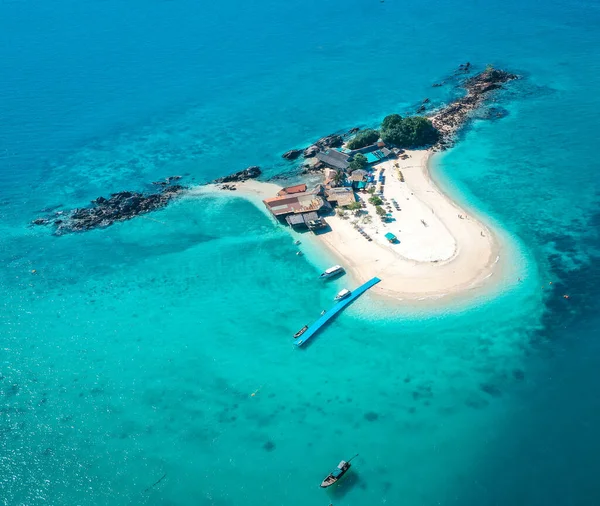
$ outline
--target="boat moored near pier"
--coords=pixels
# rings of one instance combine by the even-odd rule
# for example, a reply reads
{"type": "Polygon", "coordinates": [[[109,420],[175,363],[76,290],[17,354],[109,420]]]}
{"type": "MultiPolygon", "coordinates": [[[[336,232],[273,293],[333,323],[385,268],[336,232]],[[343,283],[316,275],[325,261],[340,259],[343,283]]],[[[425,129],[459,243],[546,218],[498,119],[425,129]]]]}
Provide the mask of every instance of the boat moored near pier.
{"type": "Polygon", "coordinates": [[[343,267],[339,265],[335,265],[327,269],[322,273],[319,275],[320,279],[329,279],[342,274],[346,272],[345,271],[343,267]]]}
{"type": "Polygon", "coordinates": [[[293,338],[295,339],[299,337],[305,333],[308,329],[308,325],[306,325],[299,330],[299,331],[294,334],[293,338]]]}
{"type": "Polygon", "coordinates": [[[349,290],[345,288],[338,292],[338,293],[334,298],[335,301],[340,301],[350,296],[352,292],[349,290]]]}

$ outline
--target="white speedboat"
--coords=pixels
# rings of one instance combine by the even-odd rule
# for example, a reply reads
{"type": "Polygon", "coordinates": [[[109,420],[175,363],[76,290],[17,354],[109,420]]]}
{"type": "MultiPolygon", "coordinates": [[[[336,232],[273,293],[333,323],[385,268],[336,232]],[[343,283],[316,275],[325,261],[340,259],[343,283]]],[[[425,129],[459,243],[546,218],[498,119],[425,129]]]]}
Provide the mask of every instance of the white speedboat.
{"type": "Polygon", "coordinates": [[[352,292],[349,290],[344,288],[339,292],[338,293],[334,298],[335,301],[340,301],[350,296],[352,292]]]}
{"type": "Polygon", "coordinates": [[[335,265],[327,269],[322,273],[320,275],[320,279],[328,279],[344,273],[344,268],[339,265],[335,265]]]}

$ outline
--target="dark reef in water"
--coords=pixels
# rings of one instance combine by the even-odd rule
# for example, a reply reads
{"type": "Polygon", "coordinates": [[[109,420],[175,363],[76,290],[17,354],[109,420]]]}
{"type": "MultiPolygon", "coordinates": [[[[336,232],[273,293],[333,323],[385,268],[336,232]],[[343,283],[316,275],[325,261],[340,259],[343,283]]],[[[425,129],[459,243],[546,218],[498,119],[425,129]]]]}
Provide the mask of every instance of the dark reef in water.
{"type": "Polygon", "coordinates": [[[374,412],[368,412],[364,414],[364,418],[368,421],[376,421],[379,417],[378,413],[374,412]]]}
{"type": "Polygon", "coordinates": [[[159,192],[146,194],[137,192],[124,191],[112,194],[110,198],[99,197],[92,202],[92,207],[80,208],[69,211],[56,213],[53,217],[35,219],[32,223],[36,225],[52,225],[56,227],[55,234],[60,235],[67,233],[78,232],[107,227],[116,222],[128,220],[142,214],[157,210],[164,207],[175,197],[182,193],[187,188],[181,185],[170,185],[173,180],[179,179],[179,176],[169,177],[165,182],[153,183],[163,187],[159,192]]]}
{"type": "Polygon", "coordinates": [[[263,445],[263,449],[268,452],[274,451],[276,447],[275,443],[269,440],[270,441],[266,441],[263,445]]]}

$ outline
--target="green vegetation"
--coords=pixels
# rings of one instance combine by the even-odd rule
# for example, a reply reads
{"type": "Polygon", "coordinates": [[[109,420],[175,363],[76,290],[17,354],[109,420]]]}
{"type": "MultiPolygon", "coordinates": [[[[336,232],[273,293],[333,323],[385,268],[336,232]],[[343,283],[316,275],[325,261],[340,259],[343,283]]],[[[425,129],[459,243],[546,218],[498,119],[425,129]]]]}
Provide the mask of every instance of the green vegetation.
{"type": "Polygon", "coordinates": [[[344,172],[342,171],[337,171],[333,177],[333,181],[338,185],[342,185],[345,180],[346,176],[344,172]]]}
{"type": "Polygon", "coordinates": [[[434,127],[429,119],[421,116],[414,116],[403,118],[397,114],[392,114],[383,119],[381,130],[381,136],[384,142],[398,146],[400,148],[413,148],[433,144],[438,140],[440,135],[438,130],[434,127]]]}
{"type": "Polygon", "coordinates": [[[403,120],[403,118],[398,114],[392,114],[385,117],[382,123],[381,130],[384,131],[388,131],[401,125],[403,120]]]}
{"type": "Polygon", "coordinates": [[[383,200],[378,196],[376,195],[374,195],[369,198],[369,202],[374,205],[377,206],[381,206],[379,205],[383,204],[383,200]]]}
{"type": "Polygon", "coordinates": [[[362,154],[358,152],[353,158],[351,162],[349,163],[348,168],[349,171],[352,172],[356,170],[363,169],[368,166],[368,161],[366,157],[362,154]]]}
{"type": "Polygon", "coordinates": [[[347,148],[353,150],[362,148],[370,145],[376,143],[379,138],[379,132],[375,130],[371,129],[368,129],[358,132],[355,137],[347,143],[347,148]]]}
{"type": "Polygon", "coordinates": [[[386,215],[386,212],[384,208],[379,205],[377,205],[376,208],[376,213],[380,216],[382,217],[386,215]]]}
{"type": "Polygon", "coordinates": [[[362,206],[360,202],[354,202],[344,207],[348,210],[354,212],[354,215],[359,215],[362,208],[362,206]]]}

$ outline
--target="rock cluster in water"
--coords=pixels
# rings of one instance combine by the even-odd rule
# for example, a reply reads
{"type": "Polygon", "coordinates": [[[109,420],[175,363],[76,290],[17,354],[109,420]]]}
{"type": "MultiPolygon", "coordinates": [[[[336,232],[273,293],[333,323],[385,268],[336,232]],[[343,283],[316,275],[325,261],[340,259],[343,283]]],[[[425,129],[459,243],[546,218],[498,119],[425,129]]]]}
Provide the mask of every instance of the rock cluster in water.
{"type": "MultiPolygon", "coordinates": [[[[467,92],[465,96],[449,104],[430,117],[433,124],[441,133],[441,138],[435,147],[438,149],[445,149],[452,146],[455,140],[455,135],[458,130],[467,121],[474,110],[480,107],[492,91],[501,89],[505,83],[518,78],[517,75],[501,70],[495,69],[490,67],[478,74],[467,79],[463,85],[467,92]]],[[[462,68],[463,73],[469,70],[462,68]]]]}
{"type": "Polygon", "coordinates": [[[107,227],[118,221],[124,221],[132,218],[164,207],[175,197],[183,192],[187,188],[179,184],[174,185],[170,184],[173,180],[179,179],[178,175],[161,182],[153,183],[163,187],[158,193],[145,194],[137,192],[124,191],[113,194],[109,198],[99,197],[92,202],[92,207],[78,208],[68,212],[57,212],[53,217],[36,219],[32,223],[36,225],[52,225],[56,227],[55,234],[60,235],[73,232],[78,232],[107,227]]]}
{"type": "Polygon", "coordinates": [[[294,160],[298,158],[303,152],[303,150],[301,149],[291,149],[282,155],[283,158],[289,160],[294,160]]]}
{"type": "Polygon", "coordinates": [[[330,134],[319,139],[313,144],[303,149],[292,149],[286,152],[282,156],[283,158],[289,160],[294,160],[302,156],[305,158],[314,158],[318,152],[325,150],[329,148],[334,148],[342,146],[346,137],[355,133],[360,129],[358,128],[353,128],[343,134],[330,134]]]}
{"type": "Polygon", "coordinates": [[[249,179],[254,179],[260,176],[262,172],[258,166],[250,166],[250,167],[227,176],[220,178],[214,180],[213,183],[217,184],[226,183],[230,183],[241,182],[245,181],[249,179]]]}

